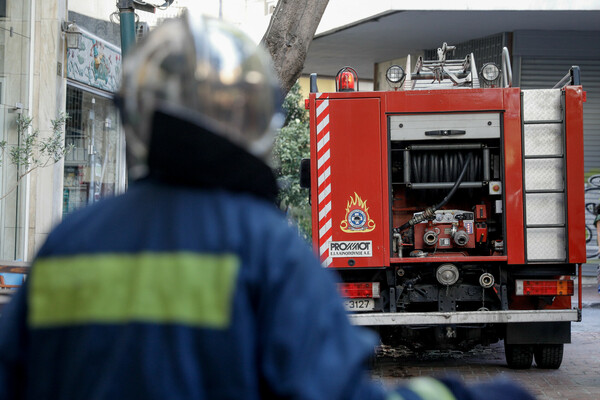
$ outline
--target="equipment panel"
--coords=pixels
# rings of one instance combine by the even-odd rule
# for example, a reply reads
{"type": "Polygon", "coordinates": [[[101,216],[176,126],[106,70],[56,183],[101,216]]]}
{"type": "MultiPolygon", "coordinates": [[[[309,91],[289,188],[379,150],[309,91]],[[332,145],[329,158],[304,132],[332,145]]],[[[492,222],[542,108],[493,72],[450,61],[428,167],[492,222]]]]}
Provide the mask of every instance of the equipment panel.
{"type": "Polygon", "coordinates": [[[381,267],[385,261],[384,231],[386,227],[384,220],[381,135],[380,124],[380,100],[376,98],[362,98],[360,99],[317,99],[317,126],[316,133],[318,199],[317,207],[318,215],[319,248],[322,262],[325,266],[346,268],[357,267],[381,267]]]}
{"type": "Polygon", "coordinates": [[[460,113],[438,112],[388,115],[391,155],[390,161],[392,196],[391,212],[392,218],[392,259],[405,259],[447,257],[458,260],[470,257],[502,257],[506,255],[504,244],[504,221],[502,209],[503,165],[501,144],[502,130],[502,115],[498,112],[482,112],[460,113]]]}

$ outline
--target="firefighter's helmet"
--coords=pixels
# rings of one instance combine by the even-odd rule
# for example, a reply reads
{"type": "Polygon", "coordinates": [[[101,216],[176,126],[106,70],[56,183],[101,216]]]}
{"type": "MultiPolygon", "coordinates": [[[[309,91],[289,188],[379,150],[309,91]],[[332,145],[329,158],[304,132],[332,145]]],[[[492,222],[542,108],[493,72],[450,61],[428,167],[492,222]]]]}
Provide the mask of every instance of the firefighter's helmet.
{"type": "MultiPolygon", "coordinates": [[[[182,17],[168,20],[149,34],[143,41],[124,57],[123,77],[118,99],[126,134],[130,172],[135,178],[145,174],[154,113],[158,110],[180,116],[191,116],[196,121],[203,121],[204,128],[227,139],[268,163],[275,132],[283,120],[281,112],[282,97],[279,83],[276,79],[267,53],[246,35],[236,28],[213,18],[186,13],[182,17]]],[[[173,132],[173,140],[177,140],[177,132],[173,132]]]]}

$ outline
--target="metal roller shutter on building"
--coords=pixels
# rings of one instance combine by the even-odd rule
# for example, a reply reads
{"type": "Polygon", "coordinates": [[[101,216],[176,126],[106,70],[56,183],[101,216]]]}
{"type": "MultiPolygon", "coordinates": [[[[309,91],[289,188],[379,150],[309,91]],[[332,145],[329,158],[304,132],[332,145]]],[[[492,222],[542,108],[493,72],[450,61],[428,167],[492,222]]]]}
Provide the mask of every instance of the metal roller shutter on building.
{"type": "Polygon", "coordinates": [[[550,88],[566,74],[571,66],[576,65],[581,68],[581,83],[587,94],[587,101],[584,105],[584,142],[585,148],[584,152],[585,172],[600,171],[600,60],[565,60],[530,58],[522,58],[521,65],[521,89],[537,89],[550,88]]]}

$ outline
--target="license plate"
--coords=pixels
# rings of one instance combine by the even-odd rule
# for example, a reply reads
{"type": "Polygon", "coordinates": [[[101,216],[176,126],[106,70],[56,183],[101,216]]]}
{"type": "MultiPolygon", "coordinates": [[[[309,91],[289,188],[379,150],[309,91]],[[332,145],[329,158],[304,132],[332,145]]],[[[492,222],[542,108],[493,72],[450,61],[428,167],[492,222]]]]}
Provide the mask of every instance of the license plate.
{"type": "Polygon", "coordinates": [[[344,300],[344,305],[347,311],[369,311],[375,309],[375,304],[374,299],[348,299],[344,300]]]}

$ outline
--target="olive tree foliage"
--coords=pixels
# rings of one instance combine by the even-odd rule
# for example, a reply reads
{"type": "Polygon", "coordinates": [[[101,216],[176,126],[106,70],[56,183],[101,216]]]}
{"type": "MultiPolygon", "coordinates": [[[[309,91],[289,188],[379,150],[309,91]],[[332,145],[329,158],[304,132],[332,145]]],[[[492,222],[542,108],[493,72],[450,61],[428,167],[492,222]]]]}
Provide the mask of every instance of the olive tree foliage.
{"type": "Polygon", "coordinates": [[[311,211],[308,198],[309,191],[300,187],[300,163],[301,159],[310,157],[310,151],[308,113],[301,105],[302,101],[299,84],[295,83],[287,94],[283,106],[287,113],[286,120],[275,141],[274,154],[277,165],[276,173],[280,188],[279,198],[281,207],[291,219],[296,222],[301,233],[308,240],[311,236],[311,211]]]}
{"type": "Polygon", "coordinates": [[[269,26],[261,42],[269,52],[273,60],[275,70],[281,83],[284,93],[288,92],[300,76],[307,54],[309,47],[329,0],[308,0],[304,1],[292,0],[279,0],[270,21],[269,26]]]}
{"type": "Polygon", "coordinates": [[[64,135],[64,130],[67,119],[69,118],[67,113],[61,113],[57,119],[51,120],[52,132],[50,136],[46,138],[40,138],[40,133],[38,129],[31,129],[33,118],[21,114],[17,116],[16,123],[18,144],[9,144],[5,141],[0,141],[0,166],[3,166],[7,161],[16,168],[17,174],[15,182],[8,190],[0,193],[0,200],[4,199],[18,187],[23,178],[38,168],[54,164],[61,160],[72,148],[72,146],[65,146],[64,135]]]}

